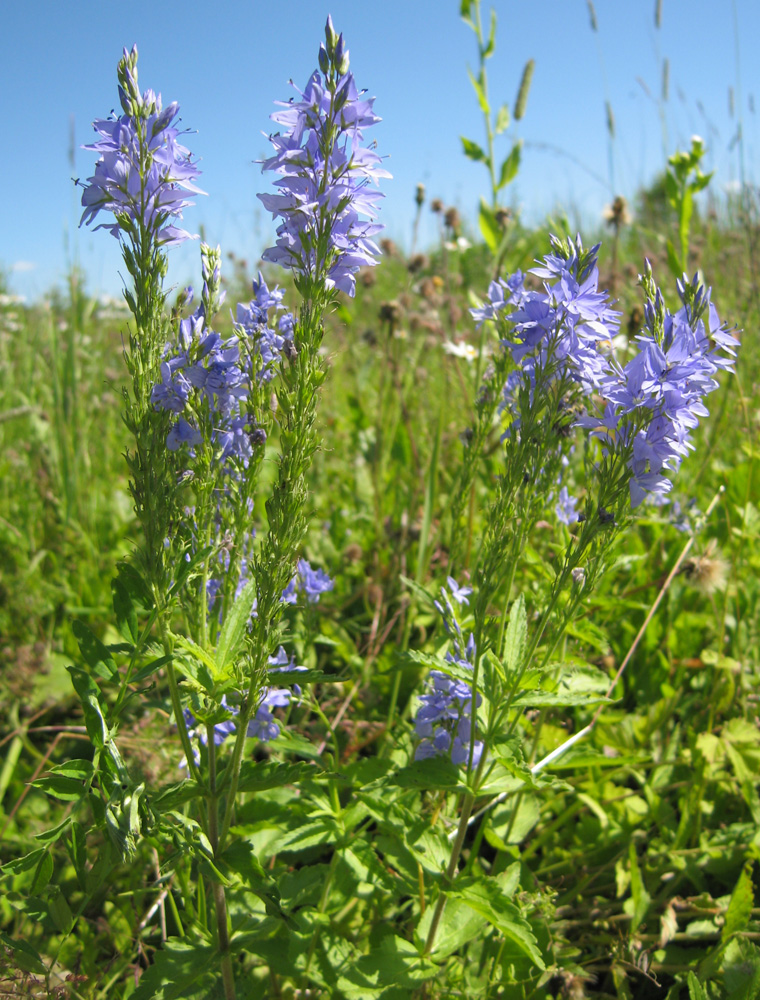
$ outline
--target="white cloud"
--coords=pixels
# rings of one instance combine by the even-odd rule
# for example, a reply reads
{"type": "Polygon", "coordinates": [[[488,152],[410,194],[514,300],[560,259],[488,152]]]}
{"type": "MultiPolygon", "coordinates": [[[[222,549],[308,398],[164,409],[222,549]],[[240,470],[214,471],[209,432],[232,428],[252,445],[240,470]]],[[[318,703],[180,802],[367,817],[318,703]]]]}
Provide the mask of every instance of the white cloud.
{"type": "Polygon", "coordinates": [[[20,260],[15,262],[11,266],[11,272],[18,273],[29,272],[35,270],[38,266],[36,262],[30,261],[20,260]]]}

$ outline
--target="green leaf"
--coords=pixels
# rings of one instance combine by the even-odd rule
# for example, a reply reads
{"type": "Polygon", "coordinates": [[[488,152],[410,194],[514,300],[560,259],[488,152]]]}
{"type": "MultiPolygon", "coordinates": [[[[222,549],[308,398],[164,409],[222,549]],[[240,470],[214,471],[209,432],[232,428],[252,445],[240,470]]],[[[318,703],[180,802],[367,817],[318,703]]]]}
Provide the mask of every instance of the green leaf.
{"type": "Polygon", "coordinates": [[[460,16],[465,20],[471,23],[471,8],[473,0],[461,0],[460,7],[460,16]]]}
{"type": "Polygon", "coordinates": [[[63,934],[68,934],[72,929],[74,922],[74,918],[66,898],[60,888],[56,885],[49,885],[46,892],[46,900],[49,912],[59,932],[63,934]]]}
{"type": "Polygon", "coordinates": [[[468,75],[475,91],[480,108],[484,115],[488,116],[490,113],[490,107],[485,94],[485,89],[481,78],[480,80],[476,78],[470,69],[468,67],[468,75]]]}
{"type": "Polygon", "coordinates": [[[256,580],[251,580],[245,586],[230,611],[226,615],[217,646],[216,662],[220,677],[225,675],[242,648],[246,629],[251,617],[254,600],[256,596],[256,580]]]}
{"type": "Polygon", "coordinates": [[[85,792],[81,779],[60,775],[48,775],[33,782],[34,787],[39,788],[52,797],[65,801],[78,801],[84,796],[85,792]]]}
{"type": "Polygon", "coordinates": [[[343,834],[342,830],[332,818],[321,816],[310,822],[300,822],[290,830],[284,833],[276,840],[277,851],[299,851],[310,847],[333,844],[340,840],[343,834]]]}
{"type": "Polygon", "coordinates": [[[487,162],[487,156],[484,150],[477,143],[462,136],[460,136],[464,154],[469,158],[477,162],[487,162]]]}
{"type": "Polygon", "coordinates": [[[244,792],[262,791],[267,789],[289,785],[297,785],[301,780],[327,776],[325,772],[319,767],[303,761],[292,763],[245,761],[240,768],[239,791],[244,792]]]}
{"type": "Polygon", "coordinates": [[[83,670],[74,666],[68,666],[68,671],[71,676],[73,685],[82,705],[86,729],[91,740],[96,747],[103,749],[109,739],[109,732],[100,703],[100,691],[93,679],[83,670]]]}
{"type": "Polygon", "coordinates": [[[459,768],[451,762],[450,758],[434,757],[423,760],[416,761],[394,773],[388,775],[385,783],[406,788],[414,788],[430,790],[437,790],[462,791],[466,790],[459,768]]]}
{"type": "Polygon", "coordinates": [[[724,984],[728,992],[729,1000],[756,1000],[760,993],[760,949],[749,941],[745,940],[737,940],[727,949],[723,967],[723,974],[724,984]],[[731,955],[735,944],[737,953],[731,955]]]}
{"type": "Polygon", "coordinates": [[[667,240],[666,244],[667,258],[668,266],[673,276],[679,280],[681,279],[683,271],[680,260],[671,241],[667,240]]]}
{"type": "Polygon", "coordinates": [[[504,665],[508,675],[519,671],[522,660],[527,639],[527,617],[524,598],[521,593],[514,602],[510,611],[508,623],[505,635],[504,652],[504,665]]]}
{"type": "Polygon", "coordinates": [[[91,670],[103,678],[109,679],[117,673],[117,668],[110,651],[94,634],[84,623],[75,619],[72,623],[72,630],[77,640],[82,655],[91,670]]]}
{"type": "MultiPolygon", "coordinates": [[[[483,927],[487,922],[485,917],[469,906],[463,899],[451,898],[447,902],[439,925],[431,955],[439,960],[445,958],[477,938],[481,934],[483,927]]],[[[417,927],[417,936],[423,941],[427,939],[435,907],[428,906],[417,927]]]]}
{"type": "Polygon", "coordinates": [[[631,934],[635,933],[643,921],[648,910],[651,898],[644,884],[638,862],[635,844],[631,841],[629,845],[629,858],[632,900],[626,901],[629,905],[623,907],[631,917],[631,934]]]}
{"type": "Polygon", "coordinates": [[[80,823],[72,822],[71,829],[71,841],[67,845],[68,852],[75,870],[80,887],[84,890],[86,885],[87,870],[86,867],[87,858],[86,849],[86,833],[84,828],[80,823]]]}
{"type": "Polygon", "coordinates": [[[111,581],[113,607],[117,625],[120,633],[127,642],[137,643],[139,636],[139,632],[136,607],[128,590],[121,579],[117,577],[111,581]]]}
{"type": "Polygon", "coordinates": [[[518,140],[513,146],[510,152],[503,162],[501,167],[497,190],[501,190],[510,183],[518,173],[521,161],[522,140],[518,140]]]}
{"type": "Polygon", "coordinates": [[[212,676],[216,675],[218,671],[216,660],[214,656],[190,638],[186,636],[177,635],[173,637],[175,642],[178,647],[193,655],[199,662],[205,665],[212,676]]]}
{"type": "Polygon", "coordinates": [[[495,47],[495,38],[497,23],[497,19],[495,9],[491,7],[490,16],[490,21],[489,36],[487,44],[483,52],[483,58],[485,59],[490,58],[494,51],[495,47]]]}
{"type": "Polygon", "coordinates": [[[488,205],[483,198],[481,198],[479,210],[479,227],[487,246],[495,255],[499,248],[503,235],[502,230],[496,218],[495,213],[488,205]]]}
{"type": "Polygon", "coordinates": [[[55,842],[69,827],[72,822],[71,816],[67,816],[60,824],[49,830],[34,836],[34,840],[44,845],[48,845],[55,842]]]}
{"type": "Polygon", "coordinates": [[[494,135],[498,135],[504,132],[510,126],[511,116],[508,106],[504,104],[498,110],[494,127],[494,135]]]}
{"type": "Polygon", "coordinates": [[[687,982],[690,1000],[708,1000],[706,993],[693,971],[688,972],[687,982]]]}
{"type": "Polygon", "coordinates": [[[28,854],[7,863],[0,867],[0,871],[8,875],[16,875],[32,869],[36,867],[47,852],[46,848],[38,848],[28,854]]]}
{"type": "Polygon", "coordinates": [[[746,929],[751,918],[754,901],[752,878],[752,861],[747,861],[732,892],[721,933],[721,942],[724,944],[735,934],[746,929]]]}
{"type": "Polygon", "coordinates": [[[510,774],[524,782],[528,787],[537,788],[537,783],[525,760],[521,741],[519,737],[513,736],[498,736],[493,741],[492,750],[494,755],[507,770],[510,774]]]}
{"type": "Polygon", "coordinates": [[[530,925],[520,912],[516,905],[507,898],[499,884],[492,879],[485,879],[465,886],[460,889],[455,886],[451,894],[462,899],[471,909],[480,914],[499,931],[501,935],[512,942],[542,970],[546,968],[530,925]]]}
{"type": "Polygon", "coordinates": [[[131,995],[131,1000],[189,1000],[193,997],[209,997],[209,985],[218,976],[213,946],[186,938],[170,938],[161,949],[155,952],[153,964],[143,973],[137,988],[131,995]]]}
{"type": "Polygon", "coordinates": [[[371,953],[363,956],[337,981],[341,993],[352,1000],[363,1000],[386,987],[401,987],[406,991],[405,995],[410,996],[420,984],[441,973],[438,965],[422,955],[413,944],[393,935],[386,935],[381,942],[371,953]]]}
{"type": "Polygon", "coordinates": [[[117,567],[117,575],[122,585],[129,595],[132,602],[148,613],[153,607],[154,601],[149,586],[135,567],[125,562],[118,562],[117,567]]]}
{"type": "Polygon", "coordinates": [[[244,889],[252,892],[264,902],[267,913],[271,916],[285,920],[290,920],[282,909],[279,889],[274,879],[266,873],[257,858],[250,844],[242,840],[237,840],[230,844],[216,861],[219,868],[227,875],[234,874],[244,889]]]}
{"type": "Polygon", "coordinates": [[[0,931],[0,943],[13,952],[13,961],[18,968],[36,975],[44,976],[48,973],[42,958],[36,950],[26,942],[14,939],[0,931]]]}
{"type": "Polygon", "coordinates": [[[39,894],[48,884],[52,876],[54,868],[53,858],[48,850],[44,850],[35,868],[33,878],[28,891],[30,895],[34,896],[39,894]]]}

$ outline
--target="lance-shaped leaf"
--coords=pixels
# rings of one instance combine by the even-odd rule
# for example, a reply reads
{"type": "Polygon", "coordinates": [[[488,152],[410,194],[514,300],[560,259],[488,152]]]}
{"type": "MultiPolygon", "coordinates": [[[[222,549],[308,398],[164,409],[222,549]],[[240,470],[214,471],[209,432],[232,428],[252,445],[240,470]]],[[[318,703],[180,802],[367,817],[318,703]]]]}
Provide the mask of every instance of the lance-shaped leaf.
{"type": "Polygon", "coordinates": [[[246,630],[251,618],[256,596],[256,582],[252,580],[245,585],[233,606],[226,616],[220,635],[217,647],[216,664],[219,676],[223,677],[231,666],[241,650],[246,630]]]}
{"type": "Polygon", "coordinates": [[[480,145],[473,141],[463,136],[460,136],[464,154],[469,158],[477,162],[487,162],[487,155],[480,145]]]}
{"type": "Polygon", "coordinates": [[[513,146],[510,152],[503,162],[501,167],[497,190],[500,190],[508,185],[514,179],[518,172],[520,166],[521,158],[522,140],[518,140],[513,146]]]}

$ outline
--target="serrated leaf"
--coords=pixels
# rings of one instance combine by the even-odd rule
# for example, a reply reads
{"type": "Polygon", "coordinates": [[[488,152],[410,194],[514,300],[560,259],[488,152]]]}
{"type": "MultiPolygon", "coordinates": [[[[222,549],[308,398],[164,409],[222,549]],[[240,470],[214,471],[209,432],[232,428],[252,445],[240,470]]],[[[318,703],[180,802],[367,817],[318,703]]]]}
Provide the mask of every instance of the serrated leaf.
{"type": "Polygon", "coordinates": [[[412,788],[432,790],[458,790],[463,791],[467,789],[458,767],[447,757],[434,757],[417,761],[393,773],[389,774],[385,781],[389,784],[405,788],[412,788]]]}
{"type": "Polygon", "coordinates": [[[513,146],[509,154],[502,163],[499,178],[497,185],[497,190],[501,190],[510,183],[515,177],[519,170],[521,160],[522,140],[518,140],[513,146]]]}
{"type": "Polygon", "coordinates": [[[464,136],[460,136],[464,154],[473,161],[480,162],[484,162],[487,160],[487,156],[482,147],[473,141],[468,139],[464,136]]]}
{"type": "Polygon", "coordinates": [[[136,990],[131,995],[131,1000],[185,1000],[200,996],[207,997],[210,983],[217,975],[213,946],[188,939],[169,938],[161,949],[155,952],[153,963],[142,975],[136,990]]]}
{"type": "Polygon", "coordinates": [[[751,918],[754,901],[752,878],[752,861],[747,861],[732,892],[721,933],[721,942],[725,944],[733,935],[746,929],[751,918]]]}
{"type": "Polygon", "coordinates": [[[538,788],[536,780],[532,774],[524,758],[522,746],[518,737],[509,737],[503,736],[495,738],[492,747],[493,755],[511,775],[518,778],[531,788],[538,788]]]}
{"type": "Polygon", "coordinates": [[[707,1000],[707,995],[705,991],[693,971],[689,970],[687,978],[687,982],[690,1000],[707,1000]]]}
{"type": "Polygon", "coordinates": [[[110,651],[83,622],[76,619],[72,623],[72,630],[77,640],[83,658],[92,671],[105,679],[109,679],[117,673],[117,668],[110,651]]]}
{"type": "Polygon", "coordinates": [[[245,761],[240,768],[239,789],[242,792],[262,791],[267,789],[289,785],[296,785],[302,780],[328,776],[320,767],[306,762],[284,763],[269,761],[263,762],[245,761]]]}
{"type": "Polygon", "coordinates": [[[213,655],[189,637],[176,635],[173,637],[177,646],[189,653],[206,666],[212,676],[216,676],[218,671],[216,659],[213,655]]]}
{"type": "Polygon", "coordinates": [[[227,614],[218,640],[216,659],[217,667],[220,676],[224,676],[241,650],[247,626],[250,620],[256,595],[256,580],[251,580],[245,585],[233,606],[227,614]]]}
{"type": "Polygon", "coordinates": [[[466,886],[460,890],[455,887],[452,894],[460,898],[472,909],[479,913],[498,930],[501,935],[511,941],[541,969],[545,969],[545,964],[538,948],[537,942],[529,923],[522,915],[516,905],[510,901],[502,891],[501,887],[494,880],[488,879],[466,886]]]}

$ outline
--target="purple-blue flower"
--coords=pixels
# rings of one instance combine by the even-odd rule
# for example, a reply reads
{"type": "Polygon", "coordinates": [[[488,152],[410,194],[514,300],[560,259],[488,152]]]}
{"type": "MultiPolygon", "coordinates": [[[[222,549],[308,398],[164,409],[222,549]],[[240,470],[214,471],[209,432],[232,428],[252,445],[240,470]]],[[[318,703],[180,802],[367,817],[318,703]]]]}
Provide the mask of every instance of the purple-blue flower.
{"type": "Polygon", "coordinates": [[[381,166],[381,156],[362,144],[364,130],[379,121],[372,108],[374,98],[368,99],[358,92],[352,74],[348,72],[348,55],[341,36],[336,37],[329,17],[326,28],[327,48],[320,49],[320,63],[323,75],[315,70],[299,98],[280,105],[285,109],[272,114],[272,118],[285,132],[270,137],[275,153],[263,162],[262,170],[278,173],[277,194],[258,194],[266,208],[282,220],[277,229],[277,244],[264,252],[262,258],[287,268],[299,275],[354,295],[356,272],[361,266],[372,266],[380,252],[373,239],[382,227],[373,221],[381,194],[367,186],[391,175],[381,166]]]}
{"type": "MultiPolygon", "coordinates": [[[[467,763],[471,737],[472,689],[467,683],[452,678],[440,671],[432,670],[429,679],[431,687],[430,692],[420,696],[420,703],[415,722],[415,733],[422,739],[415,752],[415,760],[422,760],[434,756],[450,754],[454,764],[467,763]]],[[[483,741],[475,741],[473,764],[478,764],[483,750],[483,741]]],[[[480,704],[481,699],[479,694],[476,702],[480,704]]]]}
{"type": "Polygon", "coordinates": [[[335,582],[321,569],[313,569],[308,561],[301,558],[298,562],[298,582],[310,603],[317,603],[322,593],[332,590],[335,582]]]}
{"type": "Polygon", "coordinates": [[[635,339],[640,352],[623,367],[612,360],[609,372],[600,380],[599,391],[605,402],[603,417],[583,417],[579,422],[600,438],[606,451],[615,450],[627,453],[627,465],[631,472],[630,487],[631,506],[635,508],[649,495],[662,496],[672,488],[671,475],[692,448],[690,434],[707,411],[702,399],[717,387],[716,375],[722,370],[732,370],[739,341],[720,320],[711,300],[711,290],[700,285],[696,278],[678,283],[682,306],[673,314],[667,309],[647,265],[645,276],[641,279],[650,297],[645,313],[646,327],[635,339]]]}
{"type": "Polygon", "coordinates": [[[566,525],[570,525],[578,520],[578,514],[576,510],[578,499],[569,495],[568,490],[566,486],[562,486],[559,493],[558,500],[555,506],[555,513],[559,521],[566,525]]]}
{"type": "Polygon", "coordinates": [[[179,105],[175,102],[162,109],[161,97],[150,90],[141,95],[137,88],[137,50],[135,46],[130,54],[125,50],[119,65],[120,93],[124,114],[106,119],[98,119],[92,124],[100,139],[84,148],[100,154],[93,176],[83,185],[82,202],[84,209],[79,225],[91,223],[102,210],[112,212],[117,220],[113,223],[103,223],[95,228],[105,228],[118,238],[125,227],[134,238],[142,228],[158,244],[175,244],[192,237],[188,232],[173,225],[173,219],[182,218],[183,209],[193,204],[186,195],[204,193],[194,183],[200,172],[190,153],[178,140],[181,133],[173,124],[179,114],[179,105]]]}

